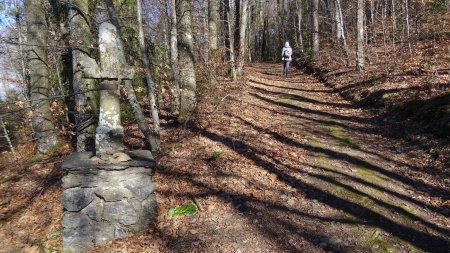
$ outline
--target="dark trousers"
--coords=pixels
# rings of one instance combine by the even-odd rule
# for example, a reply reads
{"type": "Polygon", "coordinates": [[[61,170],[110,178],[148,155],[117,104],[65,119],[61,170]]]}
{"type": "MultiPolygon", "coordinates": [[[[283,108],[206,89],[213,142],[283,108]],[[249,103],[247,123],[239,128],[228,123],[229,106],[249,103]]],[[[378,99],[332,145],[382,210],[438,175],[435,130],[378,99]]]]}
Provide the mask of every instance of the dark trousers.
{"type": "Polygon", "coordinates": [[[290,61],[283,60],[283,75],[287,76],[288,74],[289,67],[290,63],[290,61]]]}

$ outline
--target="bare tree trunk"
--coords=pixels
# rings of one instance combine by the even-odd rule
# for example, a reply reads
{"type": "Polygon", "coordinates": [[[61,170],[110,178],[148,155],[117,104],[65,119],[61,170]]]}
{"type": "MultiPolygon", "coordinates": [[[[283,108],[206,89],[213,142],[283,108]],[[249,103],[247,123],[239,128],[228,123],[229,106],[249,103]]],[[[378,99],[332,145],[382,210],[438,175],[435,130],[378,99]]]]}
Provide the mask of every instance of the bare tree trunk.
{"type": "Polygon", "coordinates": [[[386,78],[388,78],[389,72],[388,64],[387,49],[387,39],[388,41],[387,34],[387,27],[386,23],[387,15],[387,0],[385,0],[384,6],[382,9],[382,19],[383,35],[384,53],[385,66],[385,70],[386,78]]]}
{"type": "Polygon", "coordinates": [[[234,28],[234,42],[235,46],[234,50],[236,53],[237,59],[239,51],[240,44],[239,46],[240,40],[239,41],[240,33],[240,24],[241,6],[241,0],[234,0],[234,8],[235,6],[234,19],[235,23],[234,28]]]}
{"type": "Polygon", "coordinates": [[[48,79],[49,75],[47,63],[47,52],[43,46],[47,46],[47,32],[44,6],[43,1],[37,0],[25,0],[24,3],[26,15],[28,44],[34,45],[29,48],[28,58],[30,77],[31,104],[33,112],[31,117],[37,141],[37,150],[42,153],[46,153],[59,143],[55,127],[53,121],[53,116],[50,107],[50,101],[48,100],[50,88],[49,80],[48,79]]]}
{"type": "Polygon", "coordinates": [[[226,0],[225,5],[225,12],[227,20],[227,24],[229,40],[229,51],[230,59],[231,71],[231,75],[233,79],[233,81],[237,80],[236,66],[235,61],[234,42],[233,21],[231,15],[231,8],[230,4],[231,4],[230,0],[226,0]]]}
{"type": "Polygon", "coordinates": [[[208,21],[209,27],[209,38],[210,50],[213,52],[217,50],[218,48],[218,17],[219,1],[217,0],[209,0],[208,6],[209,22],[208,21]]]}
{"type": "MultiPolygon", "coordinates": [[[[158,151],[159,147],[158,143],[159,141],[154,134],[150,129],[146,121],[143,113],[134,91],[131,80],[124,80],[125,89],[127,94],[126,94],[131,107],[134,113],[135,118],[138,124],[138,126],[145,136],[146,144],[151,147],[152,151],[158,151]]],[[[115,9],[112,0],[104,0],[105,4],[107,8],[109,17],[112,24],[116,27],[119,32],[120,30],[120,25],[116,15],[115,9]]],[[[127,61],[124,58],[123,61],[127,61]]]]}
{"type": "Polygon", "coordinates": [[[395,44],[396,38],[396,31],[397,27],[396,22],[396,4],[395,0],[391,0],[391,11],[392,29],[392,51],[394,58],[394,62],[396,62],[396,48],[395,44]]]}
{"type": "Polygon", "coordinates": [[[136,0],[136,13],[138,21],[138,36],[141,55],[142,60],[144,65],[145,73],[147,84],[148,95],[150,104],[153,122],[153,129],[154,131],[153,136],[156,146],[151,148],[153,150],[160,150],[160,123],[156,101],[154,91],[154,83],[151,75],[150,68],[150,63],[148,58],[147,51],[145,45],[145,41],[143,28],[142,21],[142,0],[136,0]]]}
{"type": "Polygon", "coordinates": [[[171,9],[170,10],[171,29],[170,40],[170,50],[172,77],[172,81],[173,83],[171,88],[171,92],[173,97],[171,109],[173,115],[178,115],[180,106],[180,95],[179,76],[178,50],[177,43],[178,45],[177,32],[177,23],[176,0],[170,0],[171,9]]]}
{"type": "Polygon", "coordinates": [[[338,41],[345,38],[344,29],[344,25],[340,0],[335,0],[335,10],[336,28],[336,36],[338,41]]]}
{"type": "Polygon", "coordinates": [[[313,57],[314,59],[318,59],[319,53],[319,17],[318,12],[319,4],[319,0],[311,0],[311,20],[312,24],[311,25],[312,29],[311,34],[311,41],[313,52],[313,57]]]}
{"type": "Polygon", "coordinates": [[[3,130],[4,134],[4,136],[14,157],[14,160],[17,160],[16,152],[15,151],[14,146],[13,146],[9,136],[8,132],[4,123],[1,114],[0,116],[0,124],[3,130]]]}
{"type": "Polygon", "coordinates": [[[75,118],[77,137],[77,142],[76,146],[78,152],[87,151],[93,151],[95,148],[95,133],[97,124],[98,98],[98,92],[91,92],[85,93],[85,90],[94,89],[96,85],[95,80],[82,78],[82,71],[79,66],[84,59],[91,58],[91,51],[88,47],[93,43],[94,39],[89,26],[89,17],[90,13],[88,0],[71,0],[69,14],[71,40],[73,45],[72,50],[72,59],[73,87],[75,94],[75,118]]]}
{"type": "Polygon", "coordinates": [[[178,121],[181,123],[188,121],[192,116],[196,107],[197,100],[196,97],[196,78],[194,62],[194,48],[192,32],[192,14],[190,1],[186,0],[177,0],[178,10],[177,16],[179,19],[179,31],[178,44],[180,75],[180,87],[181,91],[180,98],[180,112],[178,116],[178,121]]]}
{"type": "Polygon", "coordinates": [[[365,5],[365,0],[358,0],[357,5],[357,55],[356,59],[357,70],[361,72],[364,68],[365,63],[364,54],[364,31],[365,5]]]}
{"type": "MultiPolygon", "coordinates": [[[[61,76],[61,74],[58,62],[56,56],[55,57],[56,53],[54,52],[52,52],[52,60],[55,66],[57,77],[59,89],[62,96],[65,97],[65,92],[62,81],[61,76]]],[[[69,111],[66,103],[64,103],[64,114],[65,124],[69,123],[69,119],[68,114],[69,111]]],[[[63,123],[62,128],[62,130],[65,131],[65,128],[63,123]]]]}
{"type": "Polygon", "coordinates": [[[408,44],[408,47],[410,55],[412,55],[411,39],[410,34],[410,30],[409,13],[409,4],[408,0],[405,0],[405,14],[406,28],[408,44]]]}
{"type": "MultiPolygon", "coordinates": [[[[23,41],[22,26],[20,18],[20,14],[19,7],[17,3],[17,0],[14,0],[15,14],[15,18],[18,32],[19,52],[21,65],[22,87],[22,94],[25,100],[29,100],[30,87],[27,73],[27,69],[25,61],[25,56],[23,48],[23,41]]],[[[28,122],[30,126],[31,130],[31,135],[33,139],[35,135],[35,134],[32,121],[31,118],[28,118],[28,122]]],[[[31,106],[31,103],[29,103],[29,106],[31,106]]]]}
{"type": "Polygon", "coordinates": [[[336,0],[335,9],[336,7],[336,12],[337,36],[338,41],[342,41],[344,49],[344,51],[346,58],[346,62],[348,66],[349,62],[349,55],[346,36],[345,33],[344,22],[340,0],[336,0]]]}
{"type": "Polygon", "coordinates": [[[267,4],[266,6],[266,12],[263,19],[263,31],[262,42],[261,51],[262,59],[265,60],[267,59],[267,53],[268,35],[268,19],[267,8],[267,4]]]}
{"type": "Polygon", "coordinates": [[[246,34],[246,30],[248,18],[248,0],[243,0],[241,4],[240,26],[239,45],[239,56],[237,69],[237,73],[238,77],[242,77],[243,75],[243,71],[245,59],[245,55],[246,41],[245,42],[246,34]]]}
{"type": "Polygon", "coordinates": [[[301,53],[302,52],[304,52],[303,38],[302,33],[302,25],[303,9],[303,5],[302,7],[303,1],[301,0],[296,0],[297,13],[298,19],[298,32],[299,30],[298,38],[300,46],[301,53]]]}
{"type": "Polygon", "coordinates": [[[14,1],[15,11],[15,16],[17,28],[18,30],[19,52],[21,64],[22,84],[22,92],[25,99],[25,100],[29,100],[29,85],[27,81],[25,58],[23,51],[22,30],[22,24],[21,26],[19,7],[18,8],[17,0],[14,1]]]}

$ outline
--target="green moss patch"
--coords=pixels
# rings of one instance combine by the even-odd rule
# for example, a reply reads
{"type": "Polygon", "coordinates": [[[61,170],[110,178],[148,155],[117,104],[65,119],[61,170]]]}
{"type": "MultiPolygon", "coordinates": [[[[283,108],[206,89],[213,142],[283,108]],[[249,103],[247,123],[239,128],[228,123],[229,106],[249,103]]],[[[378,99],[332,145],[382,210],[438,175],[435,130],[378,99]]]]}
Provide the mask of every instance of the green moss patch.
{"type": "Polygon", "coordinates": [[[327,123],[326,128],[328,134],[342,144],[346,146],[350,147],[354,149],[361,149],[360,145],[354,142],[345,132],[338,124],[337,126],[337,121],[331,120],[326,120],[327,123]]]}

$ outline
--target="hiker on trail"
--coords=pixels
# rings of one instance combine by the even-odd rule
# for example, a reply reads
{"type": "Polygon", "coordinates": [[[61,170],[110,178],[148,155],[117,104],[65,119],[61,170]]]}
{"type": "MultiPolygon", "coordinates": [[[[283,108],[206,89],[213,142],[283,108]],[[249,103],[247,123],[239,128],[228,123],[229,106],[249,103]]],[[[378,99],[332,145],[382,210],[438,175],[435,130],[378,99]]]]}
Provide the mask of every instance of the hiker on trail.
{"type": "Polygon", "coordinates": [[[289,42],[286,42],[285,45],[282,50],[283,71],[283,76],[287,76],[288,74],[289,66],[292,59],[292,49],[289,44],[289,42]]]}

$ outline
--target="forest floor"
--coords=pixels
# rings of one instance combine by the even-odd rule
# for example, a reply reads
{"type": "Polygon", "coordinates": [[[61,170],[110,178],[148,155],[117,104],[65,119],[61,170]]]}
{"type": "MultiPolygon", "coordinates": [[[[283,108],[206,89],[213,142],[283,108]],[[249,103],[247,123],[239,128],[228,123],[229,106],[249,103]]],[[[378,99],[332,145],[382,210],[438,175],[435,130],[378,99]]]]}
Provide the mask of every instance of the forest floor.
{"type": "MultiPolygon", "coordinates": [[[[223,94],[214,106],[200,106],[200,118],[194,123],[185,127],[163,124],[164,153],[158,158],[158,169],[153,179],[156,184],[158,215],[153,227],[125,238],[96,247],[92,252],[450,252],[450,211],[449,144],[435,139],[439,155],[431,154],[419,146],[392,137],[391,131],[393,122],[385,121],[343,99],[335,92],[299,69],[293,69],[288,77],[280,77],[281,67],[275,64],[257,64],[247,69],[247,85],[221,85],[218,94],[223,94]],[[196,203],[200,210],[194,215],[168,217],[167,210],[191,202],[196,203]]],[[[0,238],[1,252],[32,252],[45,249],[58,251],[61,247],[60,241],[62,208],[60,204],[61,184],[61,163],[70,149],[63,146],[58,154],[19,166],[17,162],[1,169],[0,238]]],[[[129,141],[140,138],[136,126],[128,127],[129,141]]],[[[31,150],[30,146],[22,146],[20,150],[31,150]]]]}

